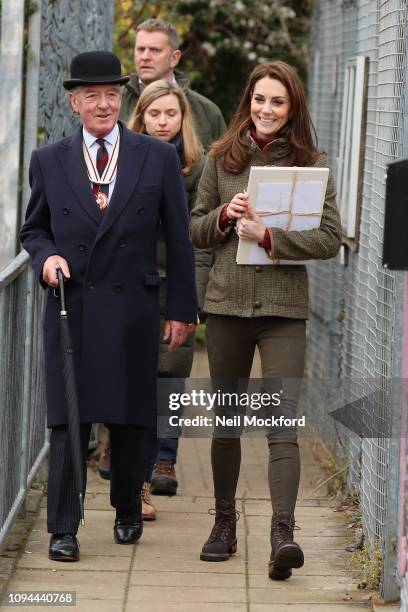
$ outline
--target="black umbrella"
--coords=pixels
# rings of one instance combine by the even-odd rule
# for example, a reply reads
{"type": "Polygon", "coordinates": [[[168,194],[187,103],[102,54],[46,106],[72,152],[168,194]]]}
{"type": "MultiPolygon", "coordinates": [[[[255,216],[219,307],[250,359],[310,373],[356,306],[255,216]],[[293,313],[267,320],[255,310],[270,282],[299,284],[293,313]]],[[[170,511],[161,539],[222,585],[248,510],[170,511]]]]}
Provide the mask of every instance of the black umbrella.
{"type": "Polygon", "coordinates": [[[69,326],[68,315],[65,302],[64,277],[60,268],[57,272],[58,279],[61,310],[60,311],[61,333],[62,362],[68,420],[70,447],[72,459],[74,475],[75,487],[78,493],[80,510],[81,522],[84,526],[84,502],[83,498],[84,484],[83,464],[80,433],[79,410],[79,405],[75,375],[74,354],[69,326]]]}

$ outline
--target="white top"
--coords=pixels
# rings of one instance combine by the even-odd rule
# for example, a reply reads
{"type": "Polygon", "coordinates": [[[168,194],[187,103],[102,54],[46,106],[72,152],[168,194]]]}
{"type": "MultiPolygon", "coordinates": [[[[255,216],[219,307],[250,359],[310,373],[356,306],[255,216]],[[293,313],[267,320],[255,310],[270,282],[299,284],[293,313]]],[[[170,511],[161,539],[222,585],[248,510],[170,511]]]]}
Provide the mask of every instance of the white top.
{"type": "MultiPolygon", "coordinates": [[[[87,146],[91,156],[96,168],[96,161],[97,153],[99,146],[97,142],[95,142],[99,139],[91,134],[83,126],[83,138],[87,146]]],[[[111,156],[113,148],[117,138],[119,129],[118,124],[115,124],[114,128],[103,138],[109,157],[111,156]]],[[[116,173],[115,177],[109,185],[109,201],[110,201],[114,188],[116,181],[116,173]]],[[[91,190],[94,184],[90,181],[91,190]]]]}

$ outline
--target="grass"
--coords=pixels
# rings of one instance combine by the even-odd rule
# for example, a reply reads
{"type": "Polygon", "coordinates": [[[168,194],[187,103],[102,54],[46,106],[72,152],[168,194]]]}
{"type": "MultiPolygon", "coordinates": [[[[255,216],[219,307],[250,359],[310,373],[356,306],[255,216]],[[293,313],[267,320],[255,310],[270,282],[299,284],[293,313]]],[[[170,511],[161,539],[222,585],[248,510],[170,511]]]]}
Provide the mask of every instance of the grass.
{"type": "Polygon", "coordinates": [[[369,541],[365,541],[362,549],[353,552],[349,560],[348,565],[349,569],[356,573],[358,581],[358,588],[362,589],[375,590],[379,588],[383,564],[382,549],[380,541],[377,539],[369,541]]]}
{"type": "Polygon", "coordinates": [[[319,484],[319,489],[324,483],[327,487],[327,491],[328,495],[333,497],[346,496],[346,491],[348,478],[349,464],[348,458],[341,463],[333,450],[320,438],[316,438],[313,444],[313,454],[319,462],[328,477],[319,484]]]}

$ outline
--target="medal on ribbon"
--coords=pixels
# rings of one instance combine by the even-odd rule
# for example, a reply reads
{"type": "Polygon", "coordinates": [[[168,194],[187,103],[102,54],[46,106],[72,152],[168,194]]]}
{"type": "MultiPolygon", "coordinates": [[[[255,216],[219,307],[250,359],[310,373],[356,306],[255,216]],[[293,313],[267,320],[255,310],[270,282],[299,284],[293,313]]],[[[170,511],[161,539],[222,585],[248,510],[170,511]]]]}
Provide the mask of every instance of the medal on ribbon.
{"type": "Polygon", "coordinates": [[[108,205],[108,193],[105,193],[106,189],[102,191],[103,186],[109,185],[116,178],[118,156],[119,152],[120,134],[118,130],[118,134],[114,144],[112,152],[104,170],[100,176],[97,168],[93,160],[86,142],[83,139],[83,152],[89,180],[93,183],[95,189],[93,189],[97,205],[101,211],[105,211],[108,205]]]}

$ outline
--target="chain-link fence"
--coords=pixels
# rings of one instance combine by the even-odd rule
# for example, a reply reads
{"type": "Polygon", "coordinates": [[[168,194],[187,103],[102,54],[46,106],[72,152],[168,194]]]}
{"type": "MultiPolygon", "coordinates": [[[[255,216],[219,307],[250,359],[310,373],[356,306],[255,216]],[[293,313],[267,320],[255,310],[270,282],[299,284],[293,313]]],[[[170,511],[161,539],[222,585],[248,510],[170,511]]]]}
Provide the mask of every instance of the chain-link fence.
{"type": "MultiPolygon", "coordinates": [[[[368,57],[367,111],[365,118],[360,234],[357,252],[348,251],[346,265],[342,265],[339,257],[330,263],[315,263],[310,267],[311,315],[309,327],[308,377],[321,376],[331,380],[333,385],[339,385],[350,379],[360,386],[361,396],[368,395],[375,390],[389,391],[392,378],[400,378],[401,364],[401,306],[403,302],[402,275],[384,270],[381,265],[386,164],[401,156],[404,136],[403,125],[404,90],[406,81],[407,0],[318,0],[315,4],[313,23],[312,60],[310,86],[310,101],[321,147],[328,151],[335,173],[339,143],[345,67],[346,61],[356,55],[368,57]]],[[[378,537],[383,547],[384,567],[382,579],[382,594],[389,599],[397,595],[396,574],[396,554],[392,547],[396,540],[397,519],[395,511],[398,500],[398,445],[388,438],[368,437],[362,440],[340,426],[322,418],[319,434],[337,448],[340,456],[349,462],[349,486],[358,488],[361,498],[364,531],[368,541],[378,537]]],[[[378,418],[386,422],[393,422],[392,406],[385,400],[376,409],[378,418]]],[[[366,414],[367,422],[372,416],[373,406],[369,406],[366,414]]]]}

